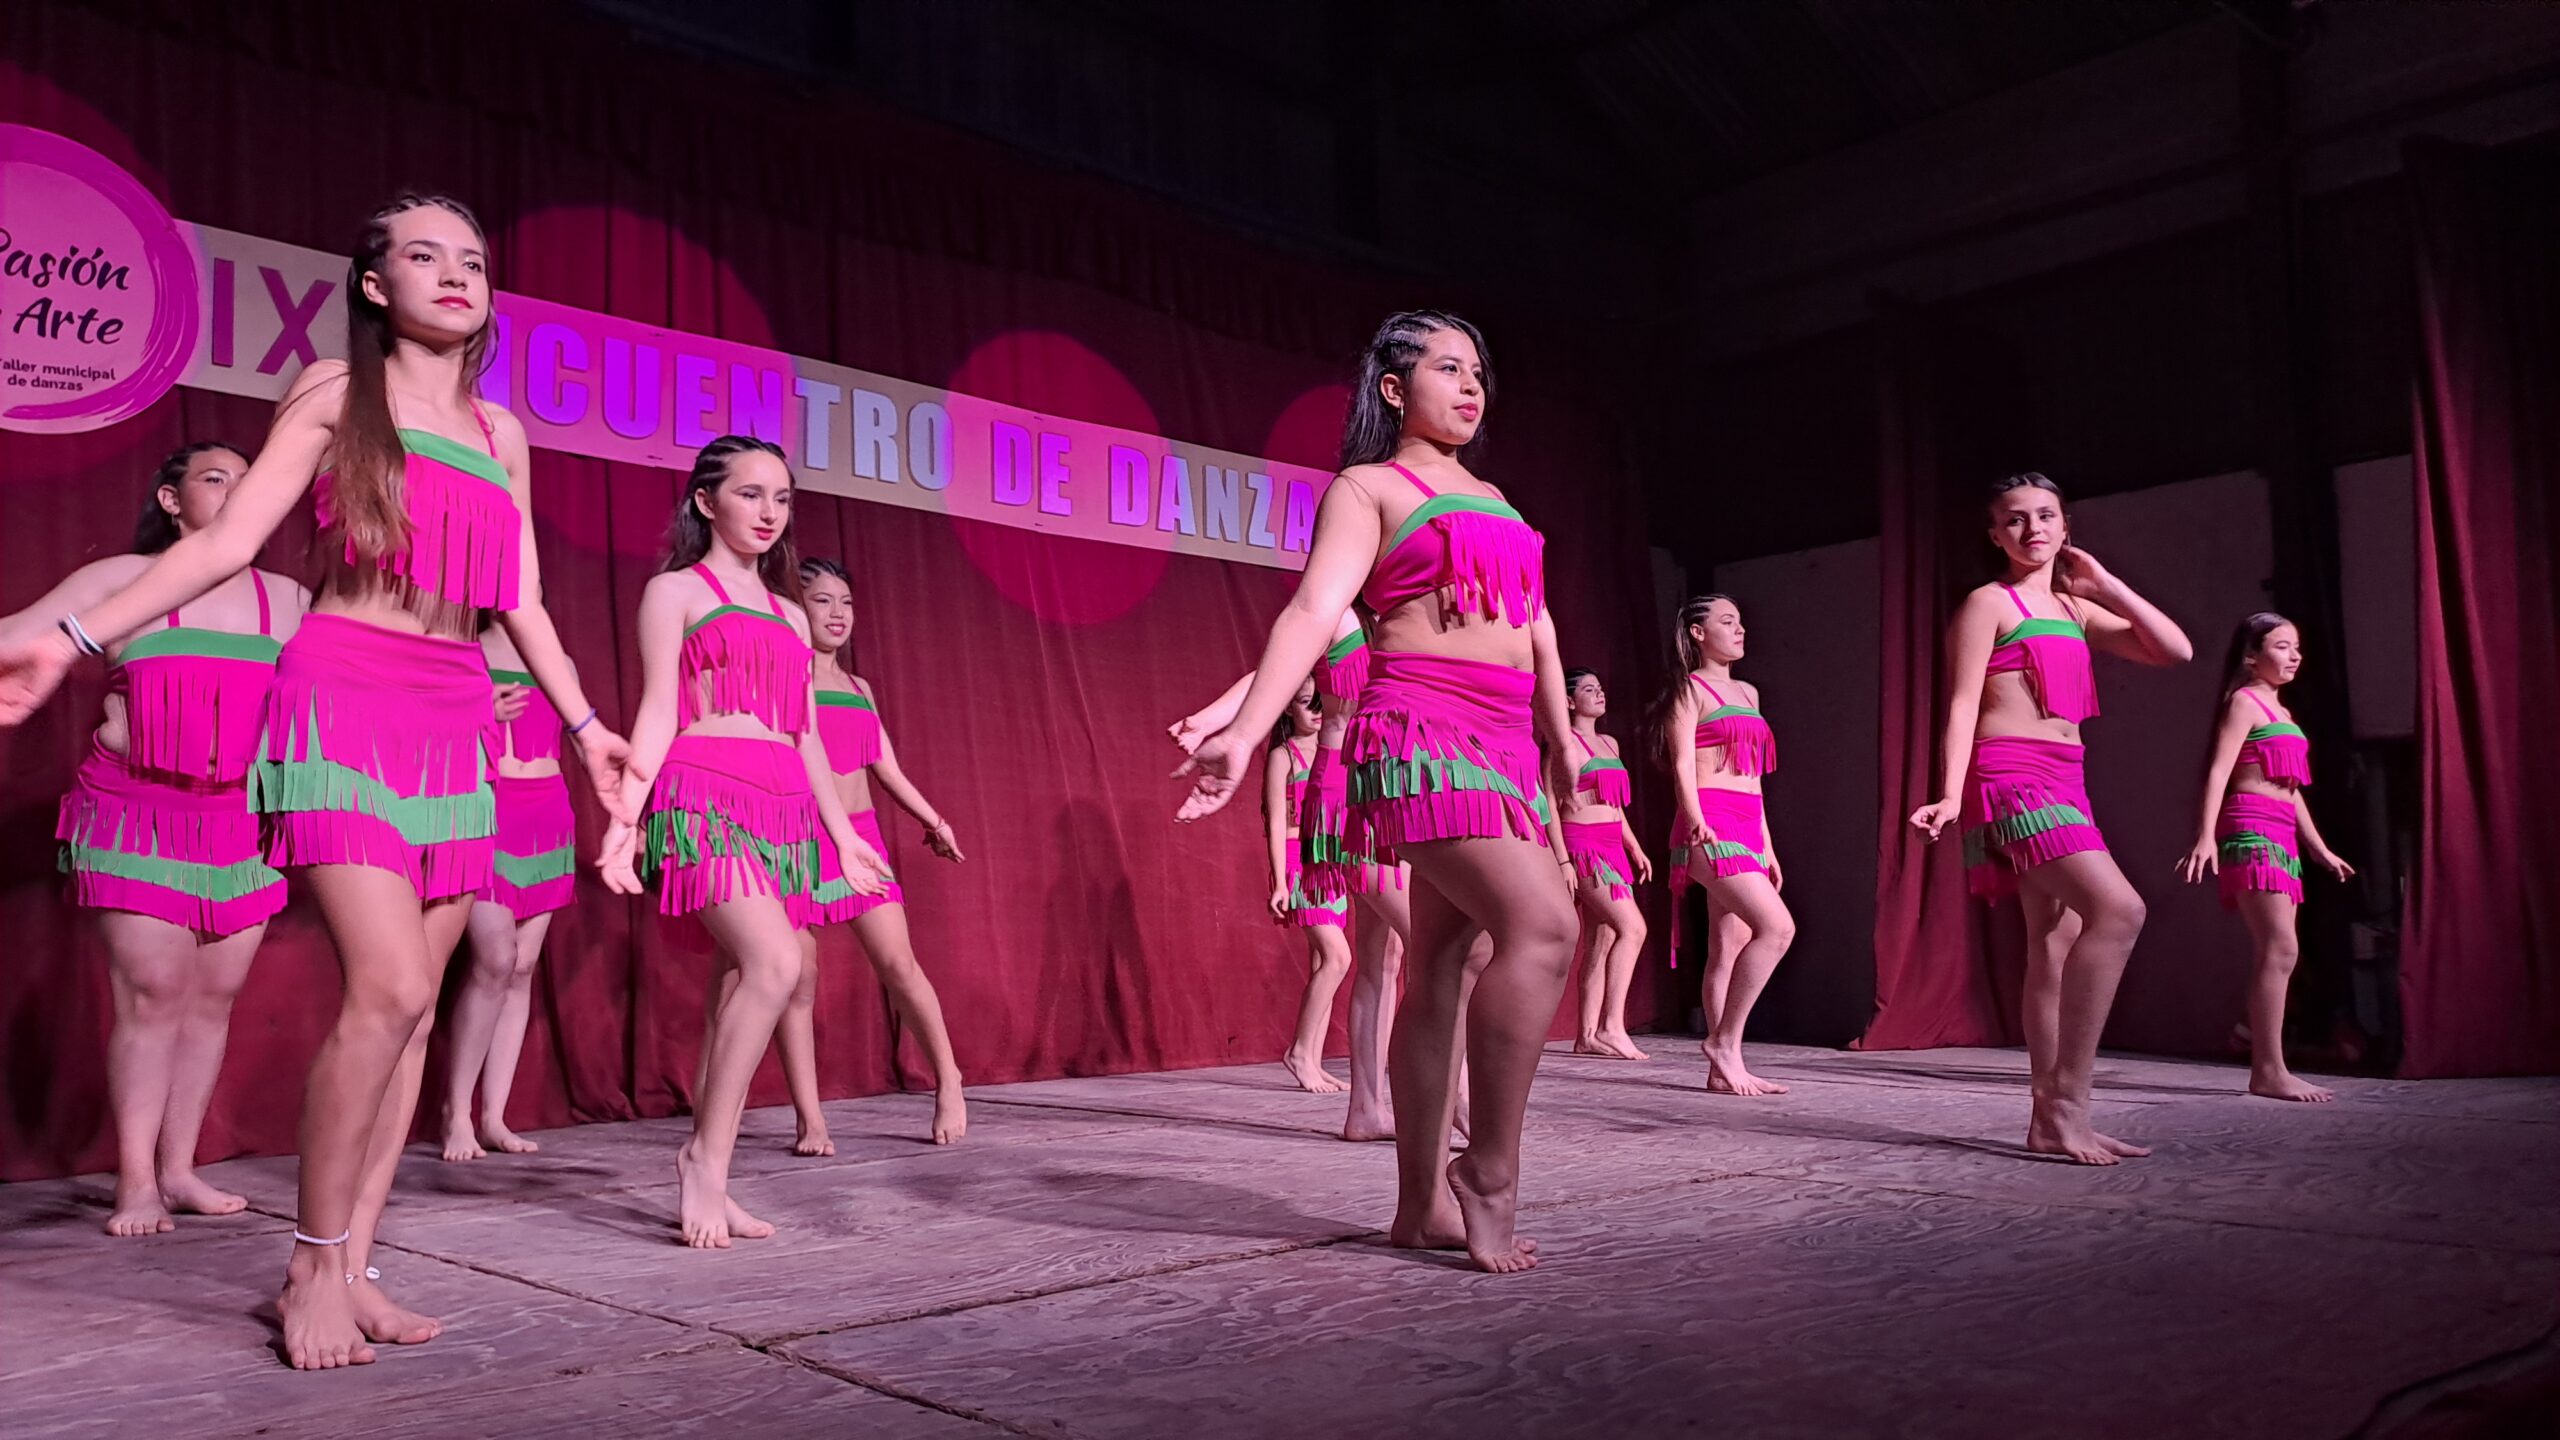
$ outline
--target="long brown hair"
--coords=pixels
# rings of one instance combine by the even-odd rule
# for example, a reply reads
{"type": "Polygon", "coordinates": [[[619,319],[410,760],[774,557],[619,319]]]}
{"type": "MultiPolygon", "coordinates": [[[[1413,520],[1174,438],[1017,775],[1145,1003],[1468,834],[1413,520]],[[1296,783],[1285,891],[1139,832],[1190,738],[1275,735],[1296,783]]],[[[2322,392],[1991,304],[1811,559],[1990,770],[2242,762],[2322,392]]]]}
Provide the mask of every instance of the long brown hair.
{"type": "Polygon", "coordinates": [[[1689,688],[1688,676],[1705,662],[1701,644],[1692,633],[1692,627],[1703,623],[1714,602],[1738,603],[1729,595],[1717,591],[1689,597],[1677,612],[1673,650],[1675,667],[1666,685],[1648,708],[1643,721],[1643,737],[1656,762],[1669,770],[1671,727],[1680,701],[1689,688]]]}
{"type": "MultiPolygon", "coordinates": [[[[699,451],[670,524],[662,572],[680,571],[699,562],[709,553],[714,535],[708,518],[697,503],[696,496],[717,490],[729,477],[736,457],[756,450],[788,463],[780,446],[753,436],[731,434],[716,438],[699,451]]],[[[795,514],[785,520],[781,535],[758,559],[758,575],[768,590],[798,603],[804,596],[794,538],[795,514]]]]}
{"type": "MultiPolygon", "coordinates": [[[[373,213],[351,255],[345,292],[348,339],[348,379],[333,447],[331,491],[332,526],[365,562],[407,551],[411,536],[401,478],[406,455],[390,407],[384,365],[395,344],[391,312],[366,296],[363,281],[368,274],[380,274],[391,249],[391,224],[397,216],[422,207],[444,208],[470,227],[486,252],[485,233],[470,209],[448,197],[404,192],[373,213]]],[[[490,326],[486,315],[480,329],[466,342],[461,379],[467,395],[486,365],[490,326]]]]}

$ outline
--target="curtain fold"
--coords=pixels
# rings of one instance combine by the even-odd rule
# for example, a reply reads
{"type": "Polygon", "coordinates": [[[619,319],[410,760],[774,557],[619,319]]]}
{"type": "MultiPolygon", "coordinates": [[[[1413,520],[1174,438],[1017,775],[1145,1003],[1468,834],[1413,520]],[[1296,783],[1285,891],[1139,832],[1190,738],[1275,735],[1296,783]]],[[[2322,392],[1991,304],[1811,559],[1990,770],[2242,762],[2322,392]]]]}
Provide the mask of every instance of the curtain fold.
{"type": "Polygon", "coordinates": [[[2560,1072],[2560,718],[2560,503],[2560,185],[2560,166],[2547,154],[2487,151],[2422,140],[2405,151],[2420,325],[2414,379],[2422,814],[2400,966],[2405,1075],[2484,1075],[2560,1072]]]}

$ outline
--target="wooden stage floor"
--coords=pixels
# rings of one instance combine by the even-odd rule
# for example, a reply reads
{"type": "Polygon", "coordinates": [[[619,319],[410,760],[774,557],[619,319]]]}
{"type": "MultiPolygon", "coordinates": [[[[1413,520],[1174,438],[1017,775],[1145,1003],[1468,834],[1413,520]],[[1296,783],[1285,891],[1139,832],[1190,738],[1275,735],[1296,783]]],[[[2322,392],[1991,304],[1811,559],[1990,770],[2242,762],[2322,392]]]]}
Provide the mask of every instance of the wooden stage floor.
{"type": "Polygon", "coordinates": [[[446,1320],[444,1337],[357,1371],[297,1376],[275,1361],[266,1306],[283,1264],[293,1162],[235,1160],[206,1173],[253,1198],[252,1212],[136,1242],[104,1238],[105,1177],[0,1187],[0,1432],[13,1437],[380,1436],[1372,1437],[1647,1436],[2339,1437],[2461,1434],[2548,1401],[2560,1304],[2560,1081],[2340,1082],[2340,1103],[2311,1108],[2243,1097],[2239,1068],[2108,1056],[2100,1067],[2100,1125],[2160,1148],[2153,1159],[2092,1171],[2023,1157],[2024,1058],[2006,1050],[1863,1055],[1762,1045],[1754,1062],[1794,1092],[1755,1102],[1706,1095],[1692,1042],[1648,1036],[1649,1066],[1550,1053],[1533,1098],[1523,1227],[1545,1246],[1534,1274],[1491,1278],[1380,1243],[1392,1200],[1392,1147],[1338,1142],[1342,1100],[1287,1090],[1277,1065],[1019,1084],[974,1091],[970,1139],[946,1150],[920,1143],[928,1101],[900,1095],[831,1104],[835,1158],[794,1159],[788,1110],[750,1113],[737,1192],[780,1236],[704,1254],[674,1244],[670,1156],[687,1123],[675,1118],[542,1133],[543,1154],[448,1165],[421,1146],[406,1160],[378,1260],[404,1301],[446,1320]]]}

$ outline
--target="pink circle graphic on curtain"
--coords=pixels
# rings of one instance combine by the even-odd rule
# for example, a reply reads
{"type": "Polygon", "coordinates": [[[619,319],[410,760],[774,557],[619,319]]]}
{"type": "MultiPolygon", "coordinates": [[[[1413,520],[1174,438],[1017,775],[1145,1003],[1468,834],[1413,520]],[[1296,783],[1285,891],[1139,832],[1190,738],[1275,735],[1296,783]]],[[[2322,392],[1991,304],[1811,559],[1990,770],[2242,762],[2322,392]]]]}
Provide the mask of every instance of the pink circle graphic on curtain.
{"type": "Polygon", "coordinates": [[[201,302],[195,253],[184,232],[148,190],[108,158],[63,136],[21,125],[0,124],[0,428],[53,435],[98,429],[133,416],[161,398],[187,370],[198,338],[201,302]]]}

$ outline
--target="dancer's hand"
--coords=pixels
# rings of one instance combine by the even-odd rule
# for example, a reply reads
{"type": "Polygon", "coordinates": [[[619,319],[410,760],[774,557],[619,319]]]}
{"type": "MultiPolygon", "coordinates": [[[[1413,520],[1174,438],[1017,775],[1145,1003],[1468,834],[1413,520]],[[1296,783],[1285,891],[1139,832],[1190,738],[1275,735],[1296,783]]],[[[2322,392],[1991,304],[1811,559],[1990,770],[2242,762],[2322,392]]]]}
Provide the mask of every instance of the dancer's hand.
{"type": "Polygon", "coordinates": [[[925,833],[929,849],[939,857],[956,863],[966,859],[956,841],[956,835],[948,820],[944,819],[927,828],[925,833]]]}
{"type": "Polygon", "coordinates": [[[1285,923],[1289,916],[1290,904],[1290,893],[1285,885],[1275,885],[1267,901],[1269,912],[1276,923],[1285,923]]]}
{"type": "Polygon", "coordinates": [[[1183,824],[1201,819],[1223,808],[1238,790],[1253,751],[1253,739],[1223,731],[1203,742],[1173,774],[1174,778],[1192,777],[1194,787],[1178,809],[1176,819],[1183,824]]]}
{"type": "Polygon", "coordinates": [[[2349,862],[2324,846],[2314,850],[2313,857],[2316,863],[2329,870],[2336,879],[2343,881],[2353,878],[2357,872],[2349,862]]]}
{"type": "Polygon", "coordinates": [[[1926,834],[1931,843],[1937,841],[1946,827],[1958,820],[1960,807],[1957,801],[1941,800],[1917,809],[1909,818],[1909,823],[1926,834]]]}
{"type": "Polygon", "coordinates": [[[619,820],[609,824],[596,865],[607,888],[616,894],[635,895],[642,893],[643,888],[636,872],[638,830],[633,826],[619,820]]]}
{"type": "Polygon", "coordinates": [[[1767,869],[1774,890],[1783,892],[1785,882],[1783,869],[1775,854],[1771,853],[1767,860],[1767,869]]]}
{"type": "Polygon", "coordinates": [[[532,688],[524,685],[509,683],[497,685],[494,690],[494,717],[501,723],[511,722],[524,714],[531,704],[532,688]]]}
{"type": "Polygon", "coordinates": [[[51,696],[81,652],[60,629],[47,629],[0,646],[0,727],[21,724],[51,696]]]}
{"type": "Polygon", "coordinates": [[[2091,553],[2075,545],[2066,544],[2059,555],[2055,575],[2057,586],[2073,597],[2103,602],[2119,583],[2091,553]]]}
{"type": "Polygon", "coordinates": [[[1168,728],[1168,733],[1176,745],[1187,755],[1194,754],[1210,734],[1202,718],[1196,713],[1182,718],[1168,728]]]}
{"type": "Polygon", "coordinates": [[[2200,883],[2206,875],[2218,875],[2218,845],[2212,837],[2207,836],[2198,839],[2187,855],[2178,862],[2174,869],[2188,884],[2200,883]]]}
{"type": "Polygon", "coordinates": [[[1647,854],[1642,848],[1630,846],[1627,850],[1627,854],[1634,870],[1636,883],[1641,885],[1650,884],[1654,877],[1654,869],[1647,854]]]}
{"type": "Polygon", "coordinates": [[[857,893],[867,896],[878,896],[886,893],[889,881],[889,868],[884,858],[857,832],[851,832],[848,826],[848,833],[838,843],[839,857],[842,863],[843,877],[857,893]]]}
{"type": "Polygon", "coordinates": [[[574,734],[583,764],[599,801],[614,820],[627,824],[637,824],[640,798],[646,797],[645,781],[636,797],[633,792],[632,748],[625,738],[596,721],[574,734]]]}

